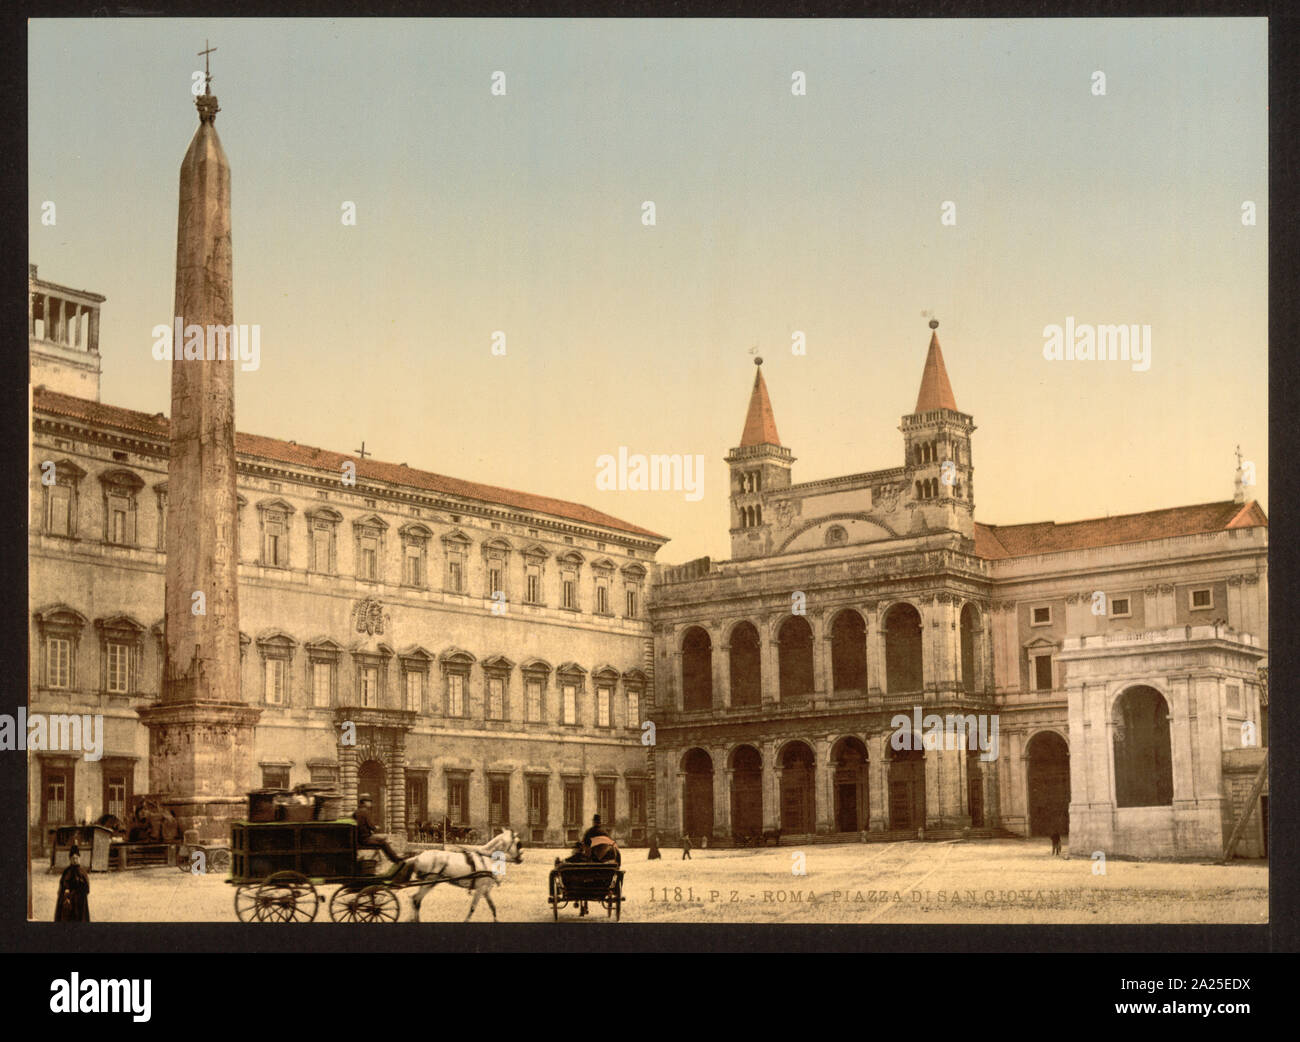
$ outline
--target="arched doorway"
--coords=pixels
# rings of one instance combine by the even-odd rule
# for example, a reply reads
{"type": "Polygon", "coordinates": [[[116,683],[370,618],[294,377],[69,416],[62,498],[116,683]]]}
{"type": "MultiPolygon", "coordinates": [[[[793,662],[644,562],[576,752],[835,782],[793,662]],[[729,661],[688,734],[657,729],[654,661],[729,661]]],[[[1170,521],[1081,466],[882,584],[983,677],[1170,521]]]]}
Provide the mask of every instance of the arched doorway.
{"type": "Polygon", "coordinates": [[[803,616],[790,616],[781,626],[778,637],[779,649],[779,687],[781,701],[810,695],[814,688],[813,653],[813,639],[811,627],[803,616]]]}
{"type": "Polygon", "coordinates": [[[1049,836],[1056,833],[1065,834],[1069,829],[1068,812],[1070,797],[1069,754],[1067,742],[1057,732],[1043,731],[1034,735],[1026,747],[1028,808],[1029,813],[1028,832],[1029,836],[1049,836]]]}
{"type": "Polygon", "coordinates": [[[869,819],[867,748],[858,738],[850,736],[843,738],[833,746],[831,757],[834,773],[834,809],[837,832],[855,832],[868,829],[869,819]]]}
{"type": "Polygon", "coordinates": [[[1151,687],[1137,686],[1128,689],[1116,700],[1113,711],[1113,746],[1117,807],[1171,806],[1173,801],[1172,762],[1168,707],[1162,695],[1151,687]]]}
{"type": "Polygon", "coordinates": [[[761,702],[761,657],[758,631],[750,622],[741,622],[732,631],[730,639],[730,705],[735,706],[758,706],[761,702]]]}
{"type": "Polygon", "coordinates": [[[960,652],[962,689],[967,692],[975,692],[979,686],[976,671],[976,656],[975,651],[976,633],[979,622],[978,611],[968,603],[963,606],[960,616],[960,652]]]}
{"type": "Polygon", "coordinates": [[[801,741],[792,741],[783,748],[780,759],[782,769],[780,785],[781,832],[789,834],[807,834],[815,831],[815,758],[811,748],[801,741]]]}
{"type": "Polygon", "coordinates": [[[732,790],[731,794],[732,832],[737,839],[762,834],[762,767],[761,754],[753,746],[743,745],[735,749],[730,758],[732,790]]]}
{"type": "Polygon", "coordinates": [[[386,831],[386,773],[382,764],[375,760],[366,760],[360,767],[358,773],[358,796],[367,795],[373,800],[371,819],[377,831],[386,831]]]}
{"type": "Polygon", "coordinates": [[[697,748],[687,752],[683,758],[682,767],[684,773],[683,806],[683,832],[695,837],[712,835],[713,828],[713,800],[714,784],[712,759],[706,751],[697,748]]]}
{"type": "Polygon", "coordinates": [[[924,751],[917,749],[891,750],[889,754],[889,821],[891,830],[914,830],[924,826],[926,814],[924,751]]]}
{"type": "Polygon", "coordinates": [[[683,707],[687,710],[709,709],[712,705],[712,681],[711,640],[707,631],[700,627],[691,627],[684,635],[682,647],[682,675],[683,707]]]}
{"type": "Polygon", "coordinates": [[[854,691],[866,694],[867,685],[866,626],[858,612],[850,609],[841,612],[836,616],[831,627],[833,691],[854,691]]]}
{"type": "Polygon", "coordinates": [[[910,603],[902,602],[891,607],[886,614],[884,620],[886,671],[886,691],[891,694],[906,692],[921,691],[923,684],[922,655],[922,627],[920,613],[910,603]]]}

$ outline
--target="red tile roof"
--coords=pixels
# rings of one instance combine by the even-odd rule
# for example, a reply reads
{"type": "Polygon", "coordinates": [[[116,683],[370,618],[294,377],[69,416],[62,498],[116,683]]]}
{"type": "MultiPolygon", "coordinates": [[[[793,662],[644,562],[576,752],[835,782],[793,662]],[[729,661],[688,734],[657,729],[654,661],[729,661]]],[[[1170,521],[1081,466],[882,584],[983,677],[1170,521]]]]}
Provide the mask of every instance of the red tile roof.
{"type": "Polygon", "coordinates": [[[775,423],[774,414],[761,368],[758,368],[756,375],[741,440],[740,447],[746,447],[767,444],[780,446],[780,442],[775,423]]]}
{"type": "Polygon", "coordinates": [[[975,553],[987,559],[1001,559],[1072,550],[1076,550],[1267,525],[1267,517],[1255,501],[1242,504],[1229,500],[1220,502],[1059,524],[1046,522],[999,526],[975,523],[975,553]]]}
{"type": "MultiPolygon", "coordinates": [[[[581,504],[453,478],[401,465],[339,453],[258,435],[236,433],[236,451],[241,455],[329,471],[338,475],[344,460],[355,463],[357,477],[386,482],[428,492],[441,493],[547,514],[566,520],[604,527],[652,539],[668,538],[581,504]]],[[[36,387],[33,396],[33,410],[70,417],[92,423],[166,439],[169,433],[169,422],[163,414],[149,414],[88,400],[36,387]]]]}
{"type": "Polygon", "coordinates": [[[938,340],[936,331],[932,333],[916,406],[914,413],[919,413],[943,408],[958,411],[938,340]]]}

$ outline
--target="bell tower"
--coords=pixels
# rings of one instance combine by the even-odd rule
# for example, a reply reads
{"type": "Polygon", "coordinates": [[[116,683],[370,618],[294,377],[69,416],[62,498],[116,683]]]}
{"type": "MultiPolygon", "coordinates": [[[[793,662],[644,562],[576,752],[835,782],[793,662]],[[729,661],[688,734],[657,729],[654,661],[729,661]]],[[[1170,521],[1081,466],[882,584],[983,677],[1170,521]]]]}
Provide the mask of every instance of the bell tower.
{"type": "Polygon", "coordinates": [[[765,503],[768,493],[788,488],[792,482],[791,470],[795,458],[789,449],[781,445],[767,388],[761,369],[763,358],[757,357],[754,362],[757,368],[740,445],[732,449],[726,458],[730,471],[730,492],[732,556],[736,560],[760,556],[769,550],[772,517],[766,515],[765,503]]]}
{"type": "Polygon", "coordinates": [[[935,530],[957,531],[967,538],[974,538],[973,466],[970,437],[976,428],[972,417],[958,410],[937,336],[938,320],[929,323],[932,332],[914,413],[903,417],[900,429],[904,438],[904,464],[908,477],[908,505],[920,519],[914,526],[935,530]]]}

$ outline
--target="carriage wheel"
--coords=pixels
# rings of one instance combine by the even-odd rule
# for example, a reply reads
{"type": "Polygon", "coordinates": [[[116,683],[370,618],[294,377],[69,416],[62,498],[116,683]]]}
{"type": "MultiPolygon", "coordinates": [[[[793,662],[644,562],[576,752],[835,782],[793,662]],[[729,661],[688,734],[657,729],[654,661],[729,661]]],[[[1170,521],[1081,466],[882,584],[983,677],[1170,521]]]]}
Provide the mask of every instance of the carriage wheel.
{"type": "Polygon", "coordinates": [[[245,883],[238,886],[235,893],[234,902],[237,918],[243,923],[262,921],[262,908],[257,899],[258,883],[245,883]]]}
{"type": "Polygon", "coordinates": [[[400,905],[398,897],[390,887],[377,884],[363,889],[358,896],[355,904],[357,911],[355,921],[365,923],[398,921],[400,914],[400,905]]]}
{"type": "Polygon", "coordinates": [[[622,879],[617,877],[615,878],[614,902],[614,912],[616,921],[621,921],[622,887],[622,879]]]}
{"type": "Polygon", "coordinates": [[[477,845],[480,841],[480,835],[476,829],[470,828],[465,835],[465,842],[472,845],[477,845]]]}
{"type": "Polygon", "coordinates": [[[558,914],[561,898],[561,888],[559,879],[557,873],[552,872],[551,879],[551,900],[553,912],[553,919],[558,922],[558,914]]]}
{"type": "Polygon", "coordinates": [[[229,848],[221,847],[209,851],[207,859],[209,870],[229,870],[231,863],[231,853],[229,848]]]}
{"type": "Polygon", "coordinates": [[[256,899],[262,910],[258,921],[267,922],[310,922],[314,920],[320,904],[320,897],[309,880],[298,872],[283,871],[271,875],[257,890],[256,899]]]}
{"type": "Polygon", "coordinates": [[[332,922],[359,922],[358,911],[358,899],[362,889],[354,885],[343,885],[331,897],[328,910],[332,922]]]}

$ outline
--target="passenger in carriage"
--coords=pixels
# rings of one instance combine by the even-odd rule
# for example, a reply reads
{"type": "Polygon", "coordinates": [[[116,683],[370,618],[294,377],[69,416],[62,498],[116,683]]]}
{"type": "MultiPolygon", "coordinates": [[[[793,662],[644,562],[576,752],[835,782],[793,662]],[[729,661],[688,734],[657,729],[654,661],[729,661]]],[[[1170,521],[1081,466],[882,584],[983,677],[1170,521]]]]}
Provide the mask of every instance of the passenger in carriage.
{"type": "Polygon", "coordinates": [[[617,846],[607,829],[601,824],[600,814],[594,814],[592,826],[583,834],[582,840],[583,848],[589,852],[591,861],[602,862],[612,860],[618,861],[620,857],[617,846]]]}

